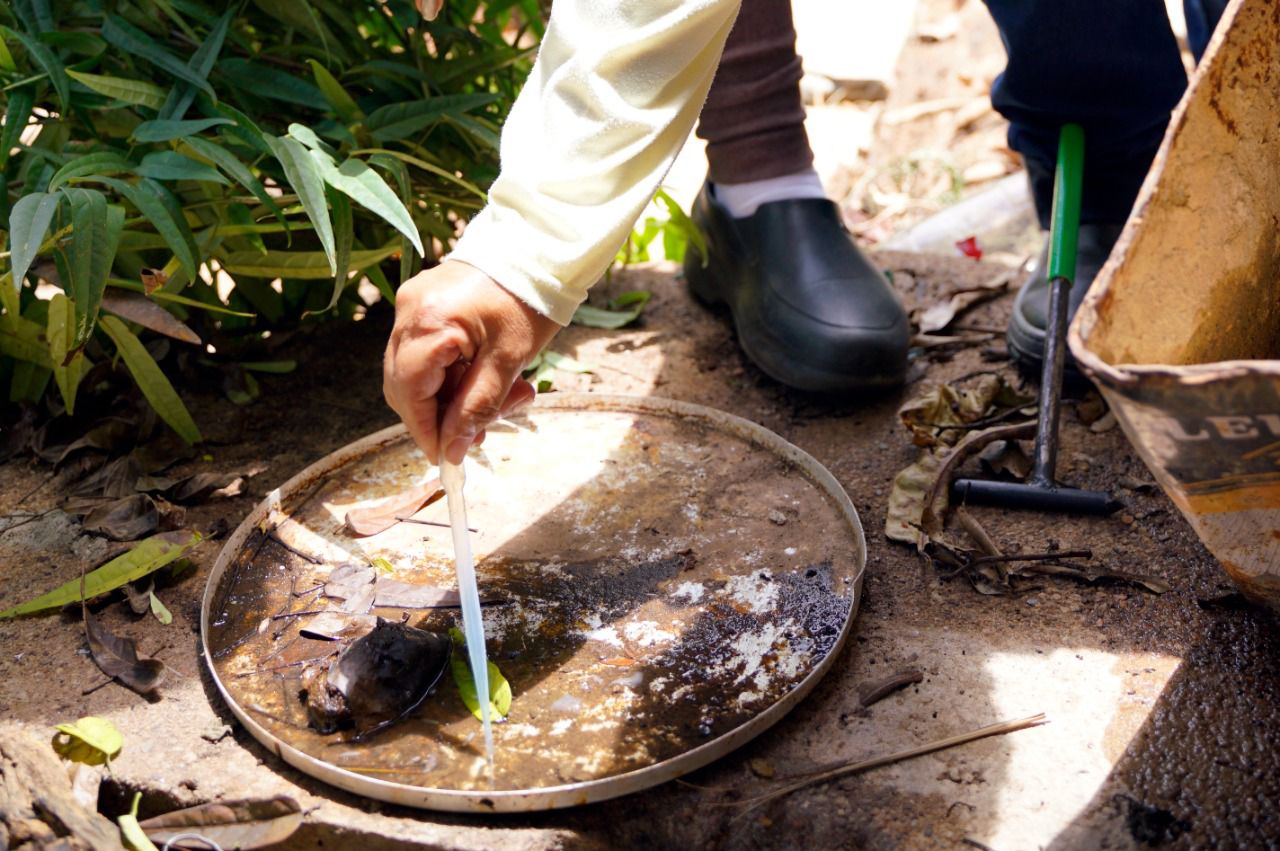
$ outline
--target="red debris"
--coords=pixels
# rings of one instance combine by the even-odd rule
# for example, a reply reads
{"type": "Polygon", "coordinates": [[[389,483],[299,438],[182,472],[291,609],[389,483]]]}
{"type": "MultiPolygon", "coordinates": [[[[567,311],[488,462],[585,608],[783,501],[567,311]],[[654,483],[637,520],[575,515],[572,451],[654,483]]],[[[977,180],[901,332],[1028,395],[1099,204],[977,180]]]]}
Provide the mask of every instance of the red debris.
{"type": "Polygon", "coordinates": [[[982,249],[978,246],[977,241],[975,236],[970,236],[965,239],[957,241],[955,244],[957,248],[964,256],[972,258],[976,261],[981,259],[983,255],[982,249]]]}

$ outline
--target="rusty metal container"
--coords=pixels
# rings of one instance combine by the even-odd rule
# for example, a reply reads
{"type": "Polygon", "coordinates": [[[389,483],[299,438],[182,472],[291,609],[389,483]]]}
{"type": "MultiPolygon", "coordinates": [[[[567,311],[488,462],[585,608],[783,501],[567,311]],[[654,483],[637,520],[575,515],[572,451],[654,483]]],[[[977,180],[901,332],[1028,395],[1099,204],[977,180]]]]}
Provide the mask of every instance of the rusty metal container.
{"type": "Polygon", "coordinates": [[[1071,327],[1070,346],[1078,362],[1102,390],[1128,436],[1160,484],[1245,594],[1280,610],[1280,5],[1273,0],[1236,0],[1230,6],[1174,117],[1119,243],[1091,289],[1071,327]]]}

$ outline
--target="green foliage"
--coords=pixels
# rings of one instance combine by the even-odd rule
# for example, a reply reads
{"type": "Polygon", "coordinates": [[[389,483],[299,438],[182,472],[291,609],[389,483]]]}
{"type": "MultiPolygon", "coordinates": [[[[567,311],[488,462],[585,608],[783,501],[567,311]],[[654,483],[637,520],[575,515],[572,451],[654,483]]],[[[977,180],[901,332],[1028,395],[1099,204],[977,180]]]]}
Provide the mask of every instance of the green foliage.
{"type": "Polygon", "coordinates": [[[206,0],[103,0],[27,0],[0,5],[0,170],[8,188],[0,198],[0,311],[0,376],[13,400],[38,400],[48,391],[73,415],[78,382],[98,363],[123,363],[158,414],[186,440],[199,440],[200,432],[136,323],[110,314],[109,288],[140,292],[187,324],[226,361],[255,360],[263,333],[319,320],[313,315],[351,317],[362,307],[352,282],[368,276],[383,295],[449,247],[461,224],[484,203],[484,189],[497,174],[497,130],[528,69],[544,13],[536,0],[450,0],[439,20],[424,23],[409,0],[243,0],[229,4],[206,0]]]}

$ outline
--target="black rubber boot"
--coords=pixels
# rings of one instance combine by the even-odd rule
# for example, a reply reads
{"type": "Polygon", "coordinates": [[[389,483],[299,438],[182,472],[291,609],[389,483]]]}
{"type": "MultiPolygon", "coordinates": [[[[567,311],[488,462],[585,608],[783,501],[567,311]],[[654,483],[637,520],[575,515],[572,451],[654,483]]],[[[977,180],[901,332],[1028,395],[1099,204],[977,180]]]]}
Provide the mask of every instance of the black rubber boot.
{"type": "Polygon", "coordinates": [[[831,393],[898,385],[905,377],[910,330],[906,314],[885,277],[858,249],[843,226],[836,206],[826,199],[800,199],[763,204],[751,217],[735,219],[716,201],[708,183],[701,191],[690,214],[707,238],[707,258],[691,243],[683,268],[693,294],[706,304],[728,304],[742,349],[761,370],[779,382],[804,391],[831,393]]]}
{"type": "MultiPolygon", "coordinates": [[[[1047,279],[1048,245],[1047,241],[1036,263],[1016,297],[1007,334],[1010,355],[1022,372],[1038,375],[1043,359],[1047,322],[1049,288],[1047,279]]],[[[1122,229],[1122,224],[1090,224],[1079,226],[1076,271],[1069,297],[1069,316],[1073,317],[1089,287],[1106,261],[1122,229]]],[[[1079,376],[1068,350],[1066,370],[1079,376]]]]}

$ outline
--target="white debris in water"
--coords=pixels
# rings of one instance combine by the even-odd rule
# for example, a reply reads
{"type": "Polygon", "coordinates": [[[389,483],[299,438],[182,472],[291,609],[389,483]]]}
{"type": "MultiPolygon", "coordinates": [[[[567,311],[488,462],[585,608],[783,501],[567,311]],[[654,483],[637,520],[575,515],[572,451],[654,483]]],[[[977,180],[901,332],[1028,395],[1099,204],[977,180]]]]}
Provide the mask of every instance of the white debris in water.
{"type": "Polygon", "coordinates": [[[700,583],[689,581],[685,581],[672,591],[672,597],[686,597],[689,603],[696,603],[701,600],[705,592],[704,586],[700,583]]]}
{"type": "Polygon", "coordinates": [[[797,552],[796,547],[788,547],[784,549],[784,553],[789,556],[794,556],[797,552]]]}
{"type": "Polygon", "coordinates": [[[554,723],[550,731],[550,735],[557,736],[562,735],[568,731],[573,724],[573,719],[562,719],[554,723]]]}
{"type": "Polygon", "coordinates": [[[670,681],[670,678],[666,676],[660,676],[649,683],[649,690],[656,693],[660,693],[663,692],[670,681]]]}
{"type": "Polygon", "coordinates": [[[549,708],[553,711],[571,714],[576,714],[580,712],[582,708],[582,702],[577,698],[569,694],[565,694],[551,704],[549,708]]]}
{"type": "Polygon", "coordinates": [[[617,678],[612,681],[613,684],[629,688],[635,688],[642,685],[644,681],[644,673],[637,671],[631,674],[617,678]]]}
{"type": "Polygon", "coordinates": [[[620,647],[622,646],[622,641],[616,629],[612,626],[593,629],[583,633],[588,639],[620,647]]]}
{"type": "Polygon", "coordinates": [[[509,736],[533,737],[540,734],[540,730],[536,726],[527,723],[503,724],[504,735],[509,736]]]}
{"type": "Polygon", "coordinates": [[[699,519],[700,516],[698,506],[692,503],[687,503],[682,511],[687,520],[696,523],[699,519]]]}
{"type": "Polygon", "coordinates": [[[736,655],[724,664],[727,670],[741,669],[739,676],[733,681],[736,685],[751,677],[762,668],[766,655],[772,654],[780,633],[776,624],[768,623],[756,631],[745,632],[733,640],[731,646],[736,655]]]}
{"type": "Polygon", "coordinates": [[[634,642],[639,645],[646,647],[670,642],[676,637],[673,633],[659,628],[655,621],[636,621],[624,625],[623,632],[627,640],[634,642]]]}
{"type": "Polygon", "coordinates": [[[747,606],[753,614],[767,613],[775,608],[778,594],[778,585],[772,581],[768,572],[754,573],[747,575],[732,576],[726,584],[725,591],[734,602],[747,606]]]}
{"type": "Polygon", "coordinates": [[[752,691],[745,691],[740,693],[737,698],[737,704],[744,705],[760,700],[763,696],[760,692],[752,691]]]}

